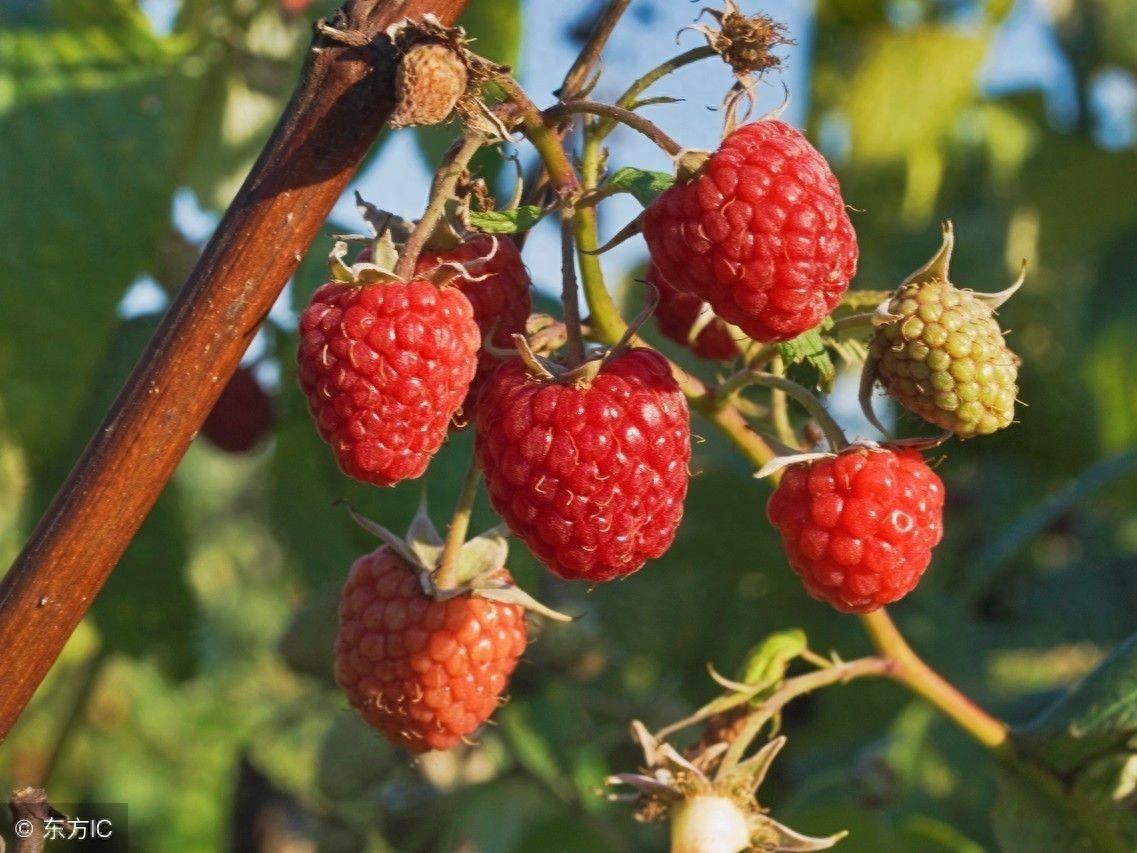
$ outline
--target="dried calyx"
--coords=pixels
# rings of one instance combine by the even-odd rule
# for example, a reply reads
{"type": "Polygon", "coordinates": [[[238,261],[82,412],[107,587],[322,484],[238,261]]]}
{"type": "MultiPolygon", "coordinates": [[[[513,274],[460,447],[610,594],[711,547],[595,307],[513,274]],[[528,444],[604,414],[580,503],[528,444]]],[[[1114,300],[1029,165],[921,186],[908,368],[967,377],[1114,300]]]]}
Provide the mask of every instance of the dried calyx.
{"type": "Polygon", "coordinates": [[[499,525],[463,543],[454,560],[458,585],[442,589],[434,582],[445,544],[429,517],[423,501],[403,538],[350,508],[350,515],[360,526],[377,537],[409,565],[418,577],[424,594],[438,600],[445,600],[463,595],[474,595],[497,602],[518,605],[529,611],[557,621],[568,622],[573,619],[542,604],[509,580],[503,571],[508,555],[508,529],[499,525]]]}
{"type": "Polygon", "coordinates": [[[632,787],[635,793],[615,792],[609,794],[609,800],[635,803],[638,821],[671,820],[671,850],[675,853],[735,853],[739,851],[815,851],[831,848],[845,836],[844,832],[825,838],[806,836],[774,820],[757,802],[756,795],[775,758],[786,742],[786,737],[778,737],[765,744],[757,753],[735,766],[725,779],[712,779],[710,773],[728,747],[726,743],[717,743],[690,757],[685,757],[669,744],[656,739],[640,721],[633,721],[632,734],[643,750],[646,767],[639,773],[613,775],[605,781],[609,786],[632,787]]]}

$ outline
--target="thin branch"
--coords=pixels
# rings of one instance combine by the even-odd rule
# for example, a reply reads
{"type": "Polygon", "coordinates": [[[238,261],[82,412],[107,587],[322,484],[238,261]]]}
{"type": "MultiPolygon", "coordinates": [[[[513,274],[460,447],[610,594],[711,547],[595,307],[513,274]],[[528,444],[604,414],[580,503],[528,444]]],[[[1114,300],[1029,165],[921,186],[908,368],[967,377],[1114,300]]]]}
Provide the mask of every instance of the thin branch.
{"type": "MultiPolygon", "coordinates": [[[[632,109],[641,94],[661,78],[682,67],[702,59],[717,56],[716,52],[707,45],[689,50],[662,63],[649,71],[634,82],[616,102],[617,106],[627,109],[632,109]]],[[[595,135],[598,141],[606,137],[616,126],[616,121],[610,118],[603,118],[596,124],[595,135]]]]}
{"type": "Polygon", "coordinates": [[[630,0],[610,0],[606,9],[598,18],[588,39],[566,76],[561,87],[555,94],[562,100],[569,100],[575,98],[586,88],[590,77],[613,30],[630,4],[630,0]]]}
{"type": "Polygon", "coordinates": [[[675,157],[683,151],[683,147],[654,123],[635,112],[615,105],[595,101],[575,100],[558,104],[544,111],[546,118],[556,120],[572,114],[594,115],[608,117],[637,131],[649,139],[670,156],[675,157]]]}
{"type": "Polygon", "coordinates": [[[848,446],[848,442],[840,426],[817,397],[803,386],[785,377],[766,372],[744,369],[722,383],[717,389],[716,396],[720,403],[726,403],[738,391],[750,385],[759,385],[782,391],[805,408],[809,414],[820,426],[832,450],[837,453],[848,446]]]}
{"type": "Polygon", "coordinates": [[[394,53],[379,36],[398,19],[433,13],[444,23],[453,23],[467,0],[408,0],[398,4],[379,0],[349,0],[335,18],[336,29],[368,34],[365,47],[349,47],[317,35],[300,83],[271,138],[110,411],[0,585],[0,643],[7,664],[0,668],[0,741],[4,738],[77,626],[180,461],[254,335],[376,137],[393,106],[394,53]]]}
{"type": "Polygon", "coordinates": [[[925,663],[909,645],[885,610],[881,609],[860,617],[876,649],[895,663],[895,668],[891,674],[893,678],[929,701],[979,742],[990,749],[998,749],[1008,742],[1008,727],[986,712],[925,663]]]}

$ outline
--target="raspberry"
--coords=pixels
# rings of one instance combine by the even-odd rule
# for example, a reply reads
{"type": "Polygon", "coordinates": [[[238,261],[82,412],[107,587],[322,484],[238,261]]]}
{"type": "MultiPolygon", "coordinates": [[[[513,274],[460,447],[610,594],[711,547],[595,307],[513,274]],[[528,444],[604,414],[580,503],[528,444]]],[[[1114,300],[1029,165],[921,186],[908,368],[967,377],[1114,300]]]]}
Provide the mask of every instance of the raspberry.
{"type": "Polygon", "coordinates": [[[560,577],[600,582],[637,571],[647,560],[661,556],[671,544],[682,517],[690,454],[688,408],[664,358],[652,350],[637,348],[607,359],[590,383],[533,379],[519,360],[506,361],[488,380],[479,405],[476,432],[476,453],[494,508],[542,562],[560,577]]]}
{"type": "Polygon", "coordinates": [[[734,359],[739,353],[728,325],[714,316],[692,341],[690,333],[705,304],[700,298],[691,294],[678,291],[659,274],[652,264],[646,274],[646,280],[657,289],[660,298],[654,314],[661,333],[670,339],[689,348],[697,355],[705,359],[726,361],[734,359]]]}
{"type": "Polygon", "coordinates": [[[994,310],[1022,285],[1023,275],[1007,290],[998,294],[980,294],[953,286],[948,275],[955,240],[951,222],[944,222],[942,246],[931,260],[904,282],[876,314],[881,322],[873,335],[862,381],[861,401],[871,421],[871,383],[878,378],[888,394],[913,413],[963,439],[992,433],[1013,423],[1019,358],[1007,347],[994,310]]]}
{"type": "Polygon", "coordinates": [[[251,450],[264,438],[271,426],[273,418],[273,405],[272,400],[255,378],[251,370],[240,366],[230,379],[201,428],[201,434],[219,449],[231,453],[242,453],[251,450]]]}
{"type": "Polygon", "coordinates": [[[914,589],[930,561],[931,550],[942,538],[943,483],[916,451],[853,446],[837,456],[789,467],[766,507],[768,518],[780,531],[791,567],[801,578],[809,594],[843,612],[866,613],[900,599],[914,589]]]}
{"type": "MultiPolygon", "coordinates": [[[[424,252],[419,258],[417,267],[419,274],[425,274],[441,264],[451,263],[461,265],[469,275],[455,269],[454,276],[447,281],[469,299],[483,342],[487,341],[500,348],[513,348],[512,334],[525,334],[527,320],[531,312],[530,279],[515,244],[511,240],[485,235],[477,235],[461,243],[457,248],[444,252],[424,252]]],[[[474,417],[474,406],[484,380],[501,361],[483,346],[478,355],[478,368],[462,411],[466,420],[474,417]]]]}
{"type": "Polygon", "coordinates": [[[660,195],[645,211],[642,228],[654,265],[671,285],[709,302],[718,315],[756,340],[767,342],[788,340],[817,325],[838,303],[856,271],[858,252],[856,238],[836,179],[822,155],[792,126],[777,120],[761,120],[731,132],[690,183],[678,183],[660,195]]]}
{"type": "Polygon", "coordinates": [[[343,591],[339,609],[339,631],[335,644],[335,678],[366,722],[394,743],[414,753],[452,748],[491,716],[526,645],[527,634],[523,608],[515,604],[501,604],[468,593],[441,601],[425,595],[414,569],[385,546],[355,561],[343,591]]]}
{"type": "Polygon", "coordinates": [[[456,289],[416,280],[407,283],[392,281],[359,285],[331,282],[318,289],[300,319],[299,378],[321,437],[330,444],[341,468],[347,475],[382,487],[421,476],[445,438],[451,418],[461,406],[475,372],[480,338],[469,300],[456,289]]]}

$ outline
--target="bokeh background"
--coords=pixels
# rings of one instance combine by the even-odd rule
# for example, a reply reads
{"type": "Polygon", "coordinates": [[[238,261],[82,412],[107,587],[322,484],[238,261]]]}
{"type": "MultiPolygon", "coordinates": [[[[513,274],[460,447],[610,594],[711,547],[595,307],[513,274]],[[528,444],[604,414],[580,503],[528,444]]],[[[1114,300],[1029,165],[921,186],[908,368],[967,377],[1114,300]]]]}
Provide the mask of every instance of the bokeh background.
{"type": "MultiPolygon", "coordinates": [[[[857,623],[807,599],[789,570],[763,514],[768,487],[701,421],[686,521],[671,553],[629,580],[592,590],[552,582],[517,544],[510,563],[522,583],[583,620],[542,630],[512,682],[512,700],[472,748],[411,762],[364,729],[330,681],[335,599],[351,559],[374,545],[334,503],[343,497],[395,530],[410,520],[422,484],[378,492],[341,477],[311,427],[294,379],[295,316],[320,281],[331,234],[362,229],[349,195],[343,199],[244,361],[273,402],[272,430],[250,453],[228,453],[200,437],[72,642],[0,752],[0,789],[45,779],[58,802],[128,802],[132,850],[614,851],[663,849],[664,831],[640,825],[594,792],[606,774],[638,766],[627,725],[635,717],[655,727],[691,712],[715,693],[704,664],[730,673],[750,645],[772,630],[801,625],[819,650],[868,651],[857,623]]],[[[957,223],[956,281],[981,290],[1001,290],[1029,258],[1028,285],[1000,313],[1023,360],[1020,424],[995,437],[943,447],[949,532],[923,585],[894,614],[917,649],[1003,719],[1025,722],[1137,628],[1137,387],[1132,379],[1137,293],[1137,3],[1128,0],[779,0],[762,8],[790,27],[785,72],[762,87],[761,109],[776,107],[789,87],[788,119],[806,128],[839,173],[861,242],[860,289],[889,289],[934,251],[942,217],[957,223]]],[[[99,420],[257,153],[293,87],[314,19],[333,4],[289,0],[2,0],[0,17],[0,567],[7,566],[99,420]]],[[[794,703],[784,721],[791,740],[762,796],[785,823],[818,834],[849,828],[845,851],[981,851],[997,846],[989,812],[997,794],[990,758],[920,702],[888,683],[855,683],[794,703]]],[[[514,66],[538,102],[548,102],[600,5],[596,2],[473,0],[465,21],[484,53],[514,66]]],[[[611,97],[655,62],[698,42],[697,34],[674,35],[698,15],[699,3],[635,0],[607,50],[597,96],[611,97]]],[[[447,131],[386,133],[353,186],[378,205],[412,217],[420,210],[447,131]]],[[[684,99],[650,114],[687,146],[715,145],[729,70],[712,60],[669,77],[653,91],[684,99]]],[[[1137,760],[1124,750],[1073,781],[1132,833],[1137,760]]],[[[451,507],[471,444],[467,431],[445,448],[425,479],[438,521],[451,507]]],[[[543,293],[560,278],[555,233],[542,225],[526,246],[526,262],[543,293]]],[[[621,130],[611,137],[611,163],[666,170],[665,158],[637,137],[621,130]]],[[[612,285],[624,293],[645,258],[639,240],[604,257],[612,285]]],[[[831,403],[852,432],[870,436],[851,403],[856,378],[842,377],[831,403]]],[[[635,202],[615,200],[601,211],[606,234],[635,215],[635,202]]],[[[513,167],[484,163],[507,186],[513,167]]],[[[0,667],[18,662],[19,649],[0,649],[0,667]]]]}

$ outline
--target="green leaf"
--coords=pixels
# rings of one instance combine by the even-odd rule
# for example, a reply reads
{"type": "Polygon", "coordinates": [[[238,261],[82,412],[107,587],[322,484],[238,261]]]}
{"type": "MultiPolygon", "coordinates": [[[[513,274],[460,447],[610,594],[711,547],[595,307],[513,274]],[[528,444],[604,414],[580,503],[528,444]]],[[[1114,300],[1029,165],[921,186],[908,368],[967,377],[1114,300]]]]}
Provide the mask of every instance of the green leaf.
{"type": "Polygon", "coordinates": [[[623,167],[611,175],[604,183],[601,188],[605,194],[630,193],[645,207],[652,203],[659,195],[674,184],[675,176],[667,173],[639,169],[632,167],[623,167]]]}
{"type": "Polygon", "coordinates": [[[23,442],[33,463],[56,453],[91,386],[91,377],[108,345],[116,322],[115,309],[126,288],[151,262],[168,223],[177,151],[184,126],[183,97],[194,85],[179,75],[176,51],[153,37],[139,15],[122,21],[115,15],[113,24],[72,28],[0,28],[0,137],[5,141],[0,174],[6,202],[0,206],[0,373],[0,397],[4,402],[4,417],[23,442]],[[50,336],[58,345],[47,345],[44,324],[29,321],[50,312],[50,336]]]}
{"type": "Polygon", "coordinates": [[[1120,645],[1093,671],[1028,725],[1016,731],[1016,737],[1029,752],[1062,773],[1076,769],[1090,759],[1118,748],[1137,733],[1137,634],[1120,645]]]}
{"type": "Polygon", "coordinates": [[[821,326],[805,332],[792,340],[777,344],[780,355],[787,365],[806,364],[813,372],[813,384],[825,391],[830,391],[837,375],[821,334],[821,326]]]}
{"type": "Polygon", "coordinates": [[[394,765],[403,758],[393,747],[381,738],[374,729],[370,728],[353,709],[336,716],[320,744],[316,765],[315,782],[321,793],[333,800],[343,800],[362,796],[390,778],[394,765]]]}
{"type": "Polygon", "coordinates": [[[513,234],[529,230],[543,218],[546,212],[543,208],[537,205],[524,205],[512,210],[476,212],[471,212],[469,217],[471,225],[478,230],[490,234],[513,234]]]}
{"type": "Polygon", "coordinates": [[[1123,844],[1112,826],[1100,815],[1068,797],[1056,781],[1024,766],[1002,762],[995,767],[1000,793],[992,809],[992,820],[1000,848],[1005,853],[1037,853],[1041,851],[1110,851],[1118,853],[1131,849],[1123,844]]]}

